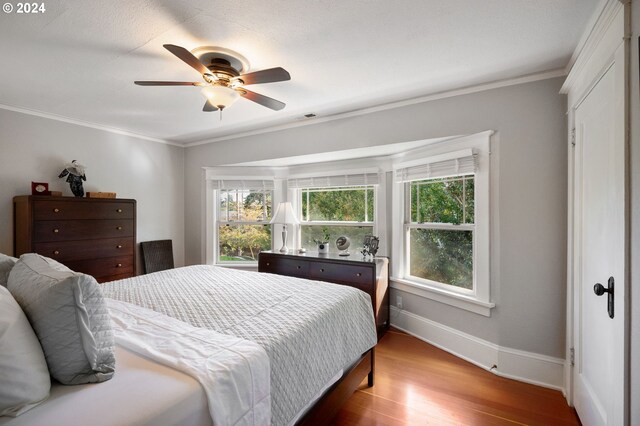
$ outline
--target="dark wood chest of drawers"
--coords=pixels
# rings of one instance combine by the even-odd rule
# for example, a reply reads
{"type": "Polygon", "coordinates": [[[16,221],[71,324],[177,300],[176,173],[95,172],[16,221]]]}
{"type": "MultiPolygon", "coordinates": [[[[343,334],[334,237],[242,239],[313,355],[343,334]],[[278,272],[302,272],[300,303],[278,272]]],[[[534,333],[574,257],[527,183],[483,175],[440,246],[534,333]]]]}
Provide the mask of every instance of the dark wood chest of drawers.
{"type": "Polygon", "coordinates": [[[57,260],[73,270],[91,275],[101,282],[131,277],[135,275],[136,214],[136,201],[129,199],[97,199],[66,197],[38,196],[16,196],[14,200],[14,253],[17,257],[25,253],[33,252],[57,260]]]}
{"type": "Polygon", "coordinates": [[[354,254],[352,259],[332,254],[320,255],[316,253],[294,254],[284,254],[273,252],[261,252],[259,256],[258,271],[323,281],[355,287],[369,294],[371,298],[379,339],[389,326],[389,294],[388,275],[389,267],[387,258],[376,258],[372,260],[363,260],[354,254]]]}

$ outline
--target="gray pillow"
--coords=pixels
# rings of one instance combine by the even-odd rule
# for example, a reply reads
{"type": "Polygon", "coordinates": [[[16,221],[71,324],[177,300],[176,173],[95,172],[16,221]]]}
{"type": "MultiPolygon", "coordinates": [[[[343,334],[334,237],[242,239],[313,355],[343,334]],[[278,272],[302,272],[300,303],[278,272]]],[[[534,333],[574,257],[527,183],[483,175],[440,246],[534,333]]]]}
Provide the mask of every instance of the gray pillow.
{"type": "Polygon", "coordinates": [[[17,416],[30,409],[42,402],[49,396],[51,382],[45,359],[39,342],[25,315],[18,304],[7,289],[0,285],[0,416],[17,416]]]}
{"type": "Polygon", "coordinates": [[[0,285],[6,287],[9,274],[14,265],[18,259],[10,256],[5,255],[0,252],[0,285]]]}
{"type": "Polygon", "coordinates": [[[36,254],[23,254],[11,271],[8,282],[8,288],[22,308],[30,322],[41,344],[51,376],[61,383],[70,385],[105,381],[111,378],[115,370],[115,349],[113,332],[108,311],[98,284],[94,278],[88,275],[74,272],[57,262],[36,254]]]}

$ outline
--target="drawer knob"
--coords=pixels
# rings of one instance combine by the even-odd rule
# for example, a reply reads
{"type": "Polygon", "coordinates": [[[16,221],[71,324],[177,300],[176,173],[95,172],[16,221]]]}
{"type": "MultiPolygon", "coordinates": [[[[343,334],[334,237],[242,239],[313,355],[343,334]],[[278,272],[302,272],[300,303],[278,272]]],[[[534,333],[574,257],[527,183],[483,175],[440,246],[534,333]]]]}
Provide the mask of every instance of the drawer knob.
{"type": "Polygon", "coordinates": [[[360,277],[362,274],[360,273],[356,273],[356,276],[360,277]]]}
{"type": "Polygon", "coordinates": [[[297,269],[301,269],[301,266],[299,265],[298,264],[297,269]]]}
{"type": "Polygon", "coordinates": [[[118,268],[122,267],[122,265],[123,264],[119,263],[115,266],[118,268]]]}
{"type": "Polygon", "coordinates": [[[117,245],[116,248],[118,249],[120,249],[124,246],[120,245],[117,245]]]}
{"type": "Polygon", "coordinates": [[[122,209],[119,208],[117,209],[116,210],[117,213],[122,213],[122,209]]]}
{"type": "Polygon", "coordinates": [[[58,230],[57,228],[52,231],[55,233],[59,233],[59,228],[58,230]]]}
{"type": "Polygon", "coordinates": [[[270,263],[268,262],[266,262],[266,266],[270,266],[270,263]]]}
{"type": "Polygon", "coordinates": [[[320,272],[324,272],[325,271],[323,267],[322,269],[321,267],[320,272]]]}
{"type": "Polygon", "coordinates": [[[116,228],[117,230],[121,230],[124,228],[121,226],[117,226],[116,228]]]}
{"type": "Polygon", "coordinates": [[[61,253],[57,250],[56,250],[52,253],[55,255],[59,255],[61,253]]]}
{"type": "Polygon", "coordinates": [[[58,213],[61,211],[57,208],[54,208],[53,211],[54,213],[58,213]]]}

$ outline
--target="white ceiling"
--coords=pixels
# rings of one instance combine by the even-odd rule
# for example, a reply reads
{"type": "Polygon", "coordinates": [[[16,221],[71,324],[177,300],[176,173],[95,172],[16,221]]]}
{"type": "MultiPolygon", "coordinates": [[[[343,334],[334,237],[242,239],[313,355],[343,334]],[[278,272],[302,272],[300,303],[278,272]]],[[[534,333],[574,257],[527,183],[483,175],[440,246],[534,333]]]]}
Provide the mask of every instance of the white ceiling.
{"type": "Polygon", "coordinates": [[[296,121],[310,111],[320,117],[478,84],[512,78],[565,67],[602,0],[235,0],[231,1],[203,0],[61,0],[45,3],[47,11],[36,16],[0,13],[0,104],[45,113],[179,143],[189,143],[296,121]],[[221,122],[217,113],[200,112],[205,100],[197,87],[135,87],[133,80],[202,81],[196,72],[162,47],[166,43],[176,44],[191,50],[202,45],[215,45],[235,50],[250,60],[251,71],[280,66],[291,72],[292,81],[250,86],[252,90],[288,103],[286,109],[276,112],[241,98],[224,113],[221,122]]]}

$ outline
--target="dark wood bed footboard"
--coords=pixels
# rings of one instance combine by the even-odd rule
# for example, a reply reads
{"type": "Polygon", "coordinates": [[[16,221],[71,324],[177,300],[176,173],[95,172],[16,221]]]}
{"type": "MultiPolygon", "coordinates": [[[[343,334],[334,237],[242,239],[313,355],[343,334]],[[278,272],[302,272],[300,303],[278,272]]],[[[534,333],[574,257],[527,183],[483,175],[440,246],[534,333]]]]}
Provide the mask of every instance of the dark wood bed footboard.
{"type": "Polygon", "coordinates": [[[299,425],[322,425],[329,424],[337,412],[356,390],[366,376],[368,379],[368,386],[373,386],[374,382],[375,358],[374,347],[364,354],[356,364],[349,370],[344,373],[341,378],[328,389],[324,394],[296,424],[299,425]]]}

